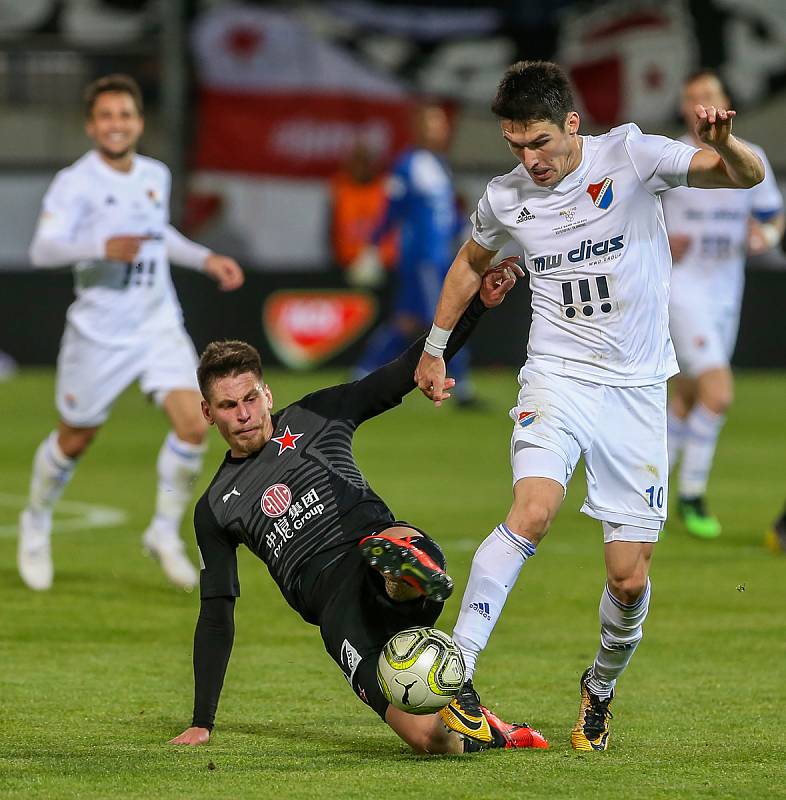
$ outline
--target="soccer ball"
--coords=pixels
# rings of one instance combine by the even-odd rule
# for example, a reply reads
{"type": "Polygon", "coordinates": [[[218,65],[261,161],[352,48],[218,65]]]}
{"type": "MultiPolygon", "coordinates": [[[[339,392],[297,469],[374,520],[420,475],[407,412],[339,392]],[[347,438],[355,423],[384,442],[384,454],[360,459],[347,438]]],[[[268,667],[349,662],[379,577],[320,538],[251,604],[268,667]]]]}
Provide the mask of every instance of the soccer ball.
{"type": "Polygon", "coordinates": [[[442,631],[432,628],[416,627],[404,630],[396,634],[388,641],[379,657],[377,671],[379,685],[387,700],[398,709],[415,714],[425,714],[434,713],[448,704],[460,689],[464,681],[465,669],[462,654],[452,639],[442,631]]]}

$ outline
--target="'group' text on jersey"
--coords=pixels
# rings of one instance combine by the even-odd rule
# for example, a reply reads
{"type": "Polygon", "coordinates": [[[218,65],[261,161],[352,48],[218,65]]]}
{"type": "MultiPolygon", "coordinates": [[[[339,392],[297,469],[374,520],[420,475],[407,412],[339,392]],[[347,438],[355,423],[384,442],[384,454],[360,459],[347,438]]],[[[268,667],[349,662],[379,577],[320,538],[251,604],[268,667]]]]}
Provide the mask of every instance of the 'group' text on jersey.
{"type": "Polygon", "coordinates": [[[532,293],[532,322],[527,350],[527,364],[548,371],[617,386],[657,384],[678,371],[668,329],[668,302],[671,261],[660,195],[672,187],[686,185],[690,162],[697,149],[675,140],[643,134],[633,123],[613,128],[606,135],[582,137],[582,158],[579,166],[554,187],[537,187],[522,165],[490,182],[473,218],[473,239],[484,248],[497,251],[512,238],[523,255],[532,293]]]}
{"type": "MultiPolygon", "coordinates": [[[[414,388],[413,374],[423,349],[423,337],[411,346],[401,357],[354,383],[340,385],[312,393],[272,416],[273,436],[256,454],[240,459],[228,455],[195,510],[195,526],[201,561],[201,592],[203,598],[239,596],[236,557],[237,545],[244,544],[264,562],[288,602],[309,622],[316,618],[311,589],[315,580],[364,536],[391,525],[395,519],[389,508],[370,487],[354,460],[351,441],[360,423],[399,404],[404,395],[414,388]]],[[[448,358],[463,343],[485,307],[477,296],[455,328],[445,354],[448,358]]]]}

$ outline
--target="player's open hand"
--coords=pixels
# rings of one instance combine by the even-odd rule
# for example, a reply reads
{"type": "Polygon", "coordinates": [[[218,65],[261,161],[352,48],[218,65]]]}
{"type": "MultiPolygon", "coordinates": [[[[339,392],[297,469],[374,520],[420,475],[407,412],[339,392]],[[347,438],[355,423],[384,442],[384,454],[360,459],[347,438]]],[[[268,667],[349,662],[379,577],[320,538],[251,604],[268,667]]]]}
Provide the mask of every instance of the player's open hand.
{"type": "Polygon", "coordinates": [[[520,256],[512,256],[491,267],[484,273],[481,284],[480,293],[481,300],[487,308],[494,308],[503,301],[505,296],[515,285],[518,278],[524,276],[524,272],[517,262],[520,256]]]}
{"type": "Polygon", "coordinates": [[[731,135],[733,118],[737,111],[709,106],[696,105],[695,110],[697,118],[695,129],[697,138],[702,142],[714,148],[725,145],[731,135]]]}
{"type": "Polygon", "coordinates": [[[242,269],[234,259],[229,257],[213,253],[211,253],[207,258],[205,262],[205,273],[217,282],[221,291],[232,291],[241,287],[244,283],[245,277],[242,269]]]}
{"type": "Polygon", "coordinates": [[[188,745],[193,746],[207,744],[210,737],[210,732],[207,728],[195,727],[190,727],[178,736],[168,741],[169,744],[180,745],[188,745]]]}
{"type": "Polygon", "coordinates": [[[135,260],[143,243],[154,237],[148,236],[124,235],[119,235],[107,239],[105,243],[105,249],[104,256],[107,261],[131,262],[135,260]]]}

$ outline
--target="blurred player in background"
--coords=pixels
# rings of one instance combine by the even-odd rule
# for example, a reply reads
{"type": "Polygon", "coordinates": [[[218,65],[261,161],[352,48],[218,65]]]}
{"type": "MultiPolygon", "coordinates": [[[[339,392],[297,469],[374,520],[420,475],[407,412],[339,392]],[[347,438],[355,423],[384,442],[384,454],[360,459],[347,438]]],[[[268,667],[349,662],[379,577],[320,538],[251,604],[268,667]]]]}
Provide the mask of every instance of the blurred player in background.
{"type": "Polygon", "coordinates": [[[158,490],[154,516],[143,538],[145,548],[158,559],[171,582],[185,588],[194,586],[199,576],[187,557],[178,530],[201,465],[207,426],[201,415],[194,348],[185,330],[170,274],[169,261],[206,273],[223,291],[241,287],[245,276],[236,262],[185,239],[169,222],[170,173],[164,164],[135,152],[144,127],[141,91],[133,79],[125,75],[110,75],[91,84],[86,90],[87,132],[95,147],[55,177],[46,194],[29,255],[35,267],[74,266],[76,299],[69,308],[57,363],[56,403],[60,418],[59,426],[41,444],[35,454],[29,500],[20,517],[18,563],[20,575],[30,589],[47,590],[54,580],[50,541],[53,510],[78,461],[110,414],[112,403],[137,378],[142,388],[163,409],[173,426],[158,456],[158,490]]]}
{"type": "Polygon", "coordinates": [[[765,541],[769,549],[776,553],[786,553],[786,505],[781,515],[774,521],[771,529],[767,532],[765,541]]]}
{"type": "MultiPolygon", "coordinates": [[[[385,216],[388,204],[385,186],[386,178],[372,150],[362,140],[355,143],[345,164],[331,181],[332,217],[332,241],[334,258],[339,267],[344,270],[353,265],[367,246],[375,230],[385,216]]],[[[368,261],[372,266],[371,273],[365,274],[353,273],[354,283],[376,287],[385,281],[385,272],[393,269],[398,259],[397,234],[391,229],[380,241],[378,249],[378,262],[368,261]]]]}
{"type": "MultiPolygon", "coordinates": [[[[240,593],[236,549],[243,543],[264,563],[289,604],[309,623],[318,625],[327,651],[341,669],[353,691],[419,753],[456,753],[477,751],[482,746],[447,729],[437,714],[409,714],[387,703],[376,674],[378,658],[388,638],[407,627],[433,626],[452,588],[442,552],[433,539],[407,523],[398,521],[361,474],[352,454],[353,435],[362,423],[400,404],[404,396],[415,388],[413,372],[424,343],[417,341],[402,355],[358,381],[316,391],[274,414],[271,390],[264,382],[258,351],[242,341],[213,342],[203,353],[198,369],[205,417],[214,424],[231,449],[195,509],[194,524],[203,567],[201,574],[201,606],[194,639],[195,698],[192,725],[169,743],[200,746],[209,740],[233,643],[235,602],[240,593]]],[[[481,289],[462,317],[447,347],[446,358],[457,352],[486,308],[499,304],[523,272],[505,260],[484,276],[481,289]]],[[[484,708],[484,721],[493,734],[488,746],[506,749],[547,746],[542,736],[525,725],[504,723],[484,708]]]]}
{"type": "MultiPolygon", "coordinates": [[[[766,171],[764,180],[751,190],[729,189],[712,192],[683,186],[664,193],[662,200],[673,264],[669,310],[670,330],[681,372],[671,380],[671,396],[668,413],[668,444],[670,468],[680,462],[678,477],[678,511],[691,535],[712,539],[721,533],[720,521],[708,512],[705,493],[721,428],[733,397],[733,380],[730,362],[737,336],[743,294],[746,253],[759,254],[780,243],[784,230],[783,201],[771,168],[762,149],[749,144],[764,163],[766,171]]],[[[711,71],[703,70],[688,77],[683,85],[681,109],[688,131],[680,141],[708,149],[697,137],[694,127],[696,105],[728,108],[729,99],[719,78],[711,71]]]]}
{"type": "MultiPolygon", "coordinates": [[[[379,261],[379,245],[386,233],[395,228],[400,233],[400,256],[396,278],[397,284],[390,316],[373,333],[356,369],[357,376],[365,374],[387,362],[424,331],[432,318],[441,286],[452,260],[460,225],[457,210],[457,199],[445,154],[450,138],[450,124],[444,109],[435,103],[418,107],[415,113],[416,146],[402,154],[394,165],[388,183],[389,204],[384,218],[371,238],[372,245],[364,251],[350,268],[350,272],[369,274],[371,265],[379,261]]],[[[452,370],[457,381],[454,395],[459,405],[472,404],[474,397],[469,381],[469,355],[466,347],[453,359],[452,370]]]]}
{"type": "Polygon", "coordinates": [[[479,203],[471,239],[463,245],[450,268],[416,375],[420,389],[439,405],[445,372],[441,349],[495,254],[512,238],[524,254],[532,297],[532,320],[517,406],[511,410],[514,426],[511,444],[514,501],[507,516],[477,549],[453,637],[464,654],[470,680],[443,714],[482,723],[479,699],[470,681],[477,661],[525,562],[532,557],[564,500],[567,485],[583,453],[588,493],[581,510],[602,524],[607,579],[600,600],[600,645],[592,665],[582,674],[580,711],[570,739],[576,750],[606,750],[609,739],[610,706],[616,683],[639,644],[650,601],[649,565],[666,515],[668,467],[666,441],[666,380],[678,370],[668,331],[668,297],[671,266],[660,195],[678,184],[710,188],[754,186],[764,178],[764,165],[754,152],[730,134],[734,111],[696,106],[695,137],[709,147],[701,149],[660,136],[645,135],[633,124],[622,125],[601,136],[583,136],[565,71],[550,62],[518,62],[505,73],[492,106],[504,138],[519,163],[509,174],[492,179],[479,203]]]}

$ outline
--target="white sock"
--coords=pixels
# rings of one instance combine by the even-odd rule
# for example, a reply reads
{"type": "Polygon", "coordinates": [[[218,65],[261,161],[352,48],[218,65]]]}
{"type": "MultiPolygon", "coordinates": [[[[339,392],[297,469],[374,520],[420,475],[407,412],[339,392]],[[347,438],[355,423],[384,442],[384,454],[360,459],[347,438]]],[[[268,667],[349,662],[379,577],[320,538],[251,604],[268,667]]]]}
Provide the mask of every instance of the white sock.
{"type": "Polygon", "coordinates": [[[679,496],[684,497],[704,496],[720,431],[725,420],[725,416],[714,413],[698,402],[692,410],[686,420],[686,432],[679,477],[679,496]]]}
{"type": "Polygon", "coordinates": [[[28,509],[30,513],[39,518],[48,520],[51,516],[55,505],[72,475],[77,461],[65,455],[59,447],[57,432],[53,431],[38,447],[34,457],[28,504],[28,509]]]}
{"type": "Polygon", "coordinates": [[[500,616],[508,595],[512,589],[526,560],[535,553],[535,545],[525,537],[515,534],[503,524],[499,524],[481,544],[474,555],[470,574],[463,598],[460,613],[453,632],[453,638],[464,656],[467,681],[473,677],[478,655],[485,647],[496,623],[500,616]]]}
{"type": "Polygon", "coordinates": [[[668,459],[668,469],[671,470],[676,464],[681,454],[684,447],[686,431],[686,420],[682,419],[675,414],[669,405],[667,413],[667,437],[668,459]]]}
{"type": "Polygon", "coordinates": [[[182,518],[191,498],[194,483],[201,471],[203,456],[206,449],[206,444],[195,445],[181,440],[171,431],[166,438],[158,456],[157,464],[158,478],[157,498],[154,522],[156,529],[161,532],[178,535],[182,518]]]}
{"type": "Polygon", "coordinates": [[[595,659],[587,685],[592,693],[604,698],[610,695],[620,674],[624,671],[643,635],[642,626],[648,612],[650,596],[650,584],[649,579],[645,590],[635,603],[628,605],[622,603],[612,595],[607,584],[604,588],[599,607],[601,627],[601,643],[595,659]]]}

